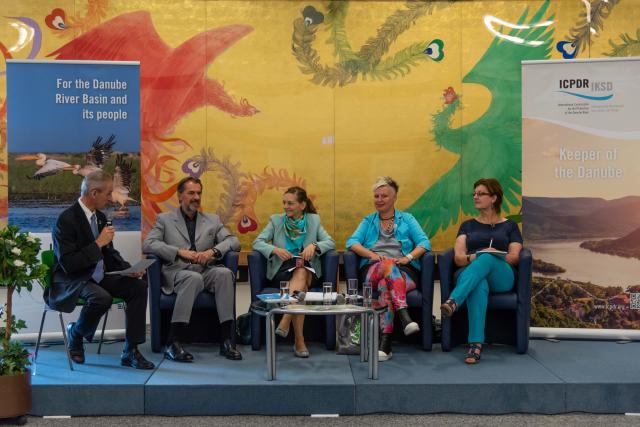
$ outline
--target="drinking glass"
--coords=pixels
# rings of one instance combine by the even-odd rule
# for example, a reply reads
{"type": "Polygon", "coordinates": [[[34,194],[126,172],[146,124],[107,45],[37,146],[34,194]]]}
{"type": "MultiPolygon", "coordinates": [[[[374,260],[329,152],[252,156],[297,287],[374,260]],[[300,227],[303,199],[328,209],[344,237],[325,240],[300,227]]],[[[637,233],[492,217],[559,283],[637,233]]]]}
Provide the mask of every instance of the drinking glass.
{"type": "Polygon", "coordinates": [[[347,282],[347,291],[348,299],[351,304],[356,304],[357,302],[357,297],[358,283],[357,279],[348,279],[347,282]]]}
{"type": "Polygon", "coordinates": [[[330,282],[324,282],[323,285],[323,304],[326,305],[331,305],[333,301],[332,294],[333,288],[333,284],[330,282]]]}
{"type": "Polygon", "coordinates": [[[280,284],[280,298],[283,299],[288,299],[289,297],[289,282],[287,281],[281,281],[280,284]]]}
{"type": "Polygon", "coordinates": [[[363,305],[366,307],[371,307],[372,303],[372,295],[373,297],[371,283],[367,282],[366,281],[363,285],[363,305]]]}

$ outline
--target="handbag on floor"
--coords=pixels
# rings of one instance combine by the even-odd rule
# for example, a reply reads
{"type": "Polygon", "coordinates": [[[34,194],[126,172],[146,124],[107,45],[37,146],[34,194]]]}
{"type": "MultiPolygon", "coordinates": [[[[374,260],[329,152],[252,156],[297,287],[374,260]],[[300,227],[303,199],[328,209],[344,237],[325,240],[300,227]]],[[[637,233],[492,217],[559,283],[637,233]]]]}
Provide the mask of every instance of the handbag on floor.
{"type": "Polygon", "coordinates": [[[248,312],[241,315],[237,317],[236,324],[236,333],[237,337],[236,341],[242,345],[246,345],[250,344],[252,340],[251,329],[251,319],[252,313],[248,312]]]}
{"type": "Polygon", "coordinates": [[[361,320],[360,315],[340,314],[336,316],[337,333],[336,336],[336,348],[338,354],[351,355],[360,355],[360,332],[361,328],[360,321],[361,320]]]}

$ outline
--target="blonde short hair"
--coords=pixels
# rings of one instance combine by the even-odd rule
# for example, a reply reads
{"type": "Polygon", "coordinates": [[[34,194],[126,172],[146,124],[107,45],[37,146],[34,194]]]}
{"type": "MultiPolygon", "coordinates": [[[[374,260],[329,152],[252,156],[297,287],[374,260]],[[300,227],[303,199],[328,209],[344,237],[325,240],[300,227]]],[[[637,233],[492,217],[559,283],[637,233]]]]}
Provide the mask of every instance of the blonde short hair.
{"type": "Polygon", "coordinates": [[[397,193],[399,189],[399,187],[395,180],[388,176],[380,176],[382,177],[378,177],[372,187],[372,191],[374,191],[381,187],[385,186],[389,186],[391,188],[397,193]]]}

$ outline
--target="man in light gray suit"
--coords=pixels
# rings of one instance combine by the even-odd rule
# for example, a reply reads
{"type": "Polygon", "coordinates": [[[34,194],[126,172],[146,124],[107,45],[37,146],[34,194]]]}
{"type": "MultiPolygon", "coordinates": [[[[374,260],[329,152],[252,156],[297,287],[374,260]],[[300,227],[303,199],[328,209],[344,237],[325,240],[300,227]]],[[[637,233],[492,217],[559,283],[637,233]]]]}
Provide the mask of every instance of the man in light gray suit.
{"type": "Polygon", "coordinates": [[[181,343],[184,339],[185,331],[189,323],[194,302],[199,293],[204,290],[214,293],[221,331],[220,354],[231,360],[241,360],[242,356],[236,348],[233,340],[234,286],[234,275],[228,268],[217,264],[228,251],[240,251],[240,241],[221,223],[220,218],[216,215],[199,212],[202,192],[202,184],[200,180],[192,177],[186,177],[179,182],[177,188],[180,209],[158,215],[156,222],[143,243],[143,251],[157,256],[163,261],[162,272],[162,289],[166,294],[177,293],[165,355],[168,359],[180,362],[193,362],[193,356],[185,350],[181,343]]]}

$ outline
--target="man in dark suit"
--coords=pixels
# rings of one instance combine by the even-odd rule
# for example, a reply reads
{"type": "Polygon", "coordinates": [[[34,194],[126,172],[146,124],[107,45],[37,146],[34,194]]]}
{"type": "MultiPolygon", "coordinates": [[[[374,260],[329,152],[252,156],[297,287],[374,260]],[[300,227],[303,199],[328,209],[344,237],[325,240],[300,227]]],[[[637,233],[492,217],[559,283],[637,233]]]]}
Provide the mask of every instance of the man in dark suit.
{"type": "Polygon", "coordinates": [[[140,279],[144,273],[132,274],[128,276],[116,275],[105,275],[104,272],[121,270],[131,267],[113,246],[114,229],[100,210],[110,201],[113,187],[112,176],[100,169],[87,175],[82,181],[80,199],[60,215],[53,231],[53,241],[56,261],[54,265],[52,283],[44,297],[51,308],[64,312],[71,312],[75,309],[78,298],[86,300],[77,322],[68,324],[69,349],[72,360],[80,364],[85,362],[83,343],[83,338],[92,339],[101,317],[110,309],[113,297],[122,298],[126,304],[126,338],[124,350],[121,357],[121,364],[139,369],[154,369],[154,364],[143,357],[137,346],[145,341],[146,327],[147,285],[140,279]]]}

